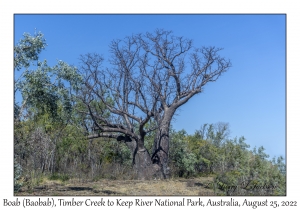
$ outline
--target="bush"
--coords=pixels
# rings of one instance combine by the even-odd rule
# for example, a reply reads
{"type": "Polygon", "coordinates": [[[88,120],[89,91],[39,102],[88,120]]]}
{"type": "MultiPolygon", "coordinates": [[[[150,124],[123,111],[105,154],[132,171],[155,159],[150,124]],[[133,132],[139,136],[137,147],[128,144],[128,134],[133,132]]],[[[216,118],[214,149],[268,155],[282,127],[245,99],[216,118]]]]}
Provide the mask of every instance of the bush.
{"type": "Polygon", "coordinates": [[[18,163],[17,162],[15,158],[14,163],[14,191],[19,191],[19,190],[22,186],[21,178],[22,172],[22,168],[20,164],[18,163]]]}
{"type": "Polygon", "coordinates": [[[51,180],[60,180],[64,182],[65,181],[67,181],[71,178],[66,174],[61,174],[56,173],[52,174],[49,178],[51,180]]]}
{"type": "Polygon", "coordinates": [[[173,172],[177,173],[177,176],[184,177],[194,176],[196,172],[196,171],[195,167],[197,163],[197,158],[195,154],[188,148],[188,142],[186,136],[186,131],[182,130],[177,132],[172,131],[171,133],[170,148],[170,160],[172,161],[171,166],[173,168],[173,172]]]}

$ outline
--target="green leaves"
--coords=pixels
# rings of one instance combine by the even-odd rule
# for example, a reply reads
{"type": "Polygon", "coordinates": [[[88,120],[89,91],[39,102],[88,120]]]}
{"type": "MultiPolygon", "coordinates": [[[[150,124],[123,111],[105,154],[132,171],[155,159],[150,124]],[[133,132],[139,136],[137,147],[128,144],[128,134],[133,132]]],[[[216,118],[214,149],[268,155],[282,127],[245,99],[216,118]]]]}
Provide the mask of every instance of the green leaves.
{"type": "Polygon", "coordinates": [[[57,91],[57,87],[51,82],[51,78],[48,74],[52,68],[48,67],[48,66],[46,61],[39,63],[37,70],[33,71],[26,70],[24,73],[24,80],[22,81],[20,86],[23,99],[27,101],[27,106],[31,108],[35,112],[39,115],[42,114],[49,113],[52,118],[56,118],[57,116],[58,105],[57,103],[59,96],[57,91]]]}
{"type": "Polygon", "coordinates": [[[21,166],[17,161],[15,157],[14,162],[14,191],[18,191],[21,188],[22,184],[21,179],[20,181],[22,173],[22,168],[21,166]]]}
{"type": "Polygon", "coordinates": [[[37,61],[38,60],[38,56],[41,52],[46,46],[46,40],[44,39],[44,35],[40,32],[36,32],[33,37],[28,33],[24,33],[23,35],[23,39],[20,40],[18,44],[14,47],[14,68],[18,70],[19,70],[23,67],[28,68],[33,61],[37,61]]]}
{"type": "Polygon", "coordinates": [[[43,173],[46,170],[53,172],[57,168],[61,158],[69,151],[73,151],[78,154],[78,150],[85,150],[86,142],[76,118],[77,117],[73,109],[76,102],[73,95],[80,87],[82,80],[77,68],[62,61],[53,66],[49,66],[47,60],[39,61],[39,55],[46,46],[46,41],[40,31],[33,36],[25,32],[23,39],[18,42],[14,49],[14,64],[15,70],[21,71],[19,79],[15,79],[15,94],[20,93],[23,97],[15,99],[15,154],[22,156],[26,161],[26,166],[28,160],[33,162],[34,166],[29,166],[29,170],[39,170],[43,173]],[[66,146],[66,142],[71,144],[66,146]]]}
{"type": "Polygon", "coordinates": [[[79,73],[77,68],[66,63],[66,62],[59,60],[57,65],[56,65],[52,68],[52,72],[56,75],[56,79],[60,81],[57,83],[61,84],[64,79],[65,83],[67,81],[74,90],[78,90],[82,82],[82,77],[79,73]]]}
{"type": "Polygon", "coordinates": [[[182,131],[174,132],[176,131],[171,131],[170,146],[170,150],[169,156],[175,167],[178,170],[179,176],[190,176],[195,174],[196,170],[195,171],[195,166],[197,162],[197,158],[195,154],[189,149],[188,144],[187,138],[187,134],[185,130],[180,130],[182,131]]]}
{"type": "Polygon", "coordinates": [[[53,120],[60,120],[69,118],[72,111],[72,104],[74,100],[72,94],[77,91],[80,87],[82,80],[81,76],[78,72],[77,68],[66,63],[60,60],[58,62],[55,66],[51,67],[48,65],[46,60],[40,62],[38,59],[41,52],[46,46],[46,41],[42,32],[37,32],[32,37],[29,33],[24,33],[23,37],[15,47],[14,50],[14,66],[18,71],[24,67],[25,69],[19,79],[15,81],[15,90],[21,92],[23,99],[22,105],[24,109],[22,109],[16,104],[16,113],[26,110],[35,113],[36,117],[46,114],[53,120]],[[36,62],[36,69],[28,69],[31,67],[35,66],[33,62],[36,62]]]}
{"type": "Polygon", "coordinates": [[[265,149],[263,146],[249,150],[249,146],[243,136],[239,138],[229,139],[224,139],[227,135],[228,124],[221,124],[226,126],[226,129],[213,125],[205,125],[193,135],[189,135],[183,130],[170,132],[170,153],[171,167],[174,173],[177,173],[177,176],[192,176],[214,174],[215,178],[215,183],[219,188],[218,192],[222,194],[247,195],[245,194],[257,195],[260,193],[264,194],[268,193],[274,195],[285,195],[286,190],[285,175],[285,165],[282,157],[274,158],[272,162],[268,160],[269,156],[265,153],[265,149]],[[272,191],[263,189],[253,190],[255,184],[258,186],[276,186],[276,190],[272,191]],[[228,191],[227,186],[239,186],[239,191],[228,191]],[[243,184],[248,183],[251,189],[243,189],[243,184]]]}

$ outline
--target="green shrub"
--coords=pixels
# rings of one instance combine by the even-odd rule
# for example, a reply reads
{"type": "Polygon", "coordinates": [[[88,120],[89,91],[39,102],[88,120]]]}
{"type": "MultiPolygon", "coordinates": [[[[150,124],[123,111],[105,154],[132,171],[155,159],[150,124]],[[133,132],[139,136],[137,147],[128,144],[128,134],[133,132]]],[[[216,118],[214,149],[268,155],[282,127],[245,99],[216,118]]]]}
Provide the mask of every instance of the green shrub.
{"type": "Polygon", "coordinates": [[[176,172],[178,176],[183,177],[195,176],[196,171],[195,167],[197,163],[197,158],[195,154],[189,149],[188,145],[188,141],[186,131],[182,130],[177,132],[173,131],[171,133],[170,147],[170,151],[169,156],[172,163],[174,169],[173,172],[176,172]]]}
{"type": "Polygon", "coordinates": [[[56,173],[52,174],[49,178],[51,180],[60,180],[64,182],[64,181],[68,181],[70,179],[69,175],[65,174],[61,174],[56,173]]]}
{"type": "Polygon", "coordinates": [[[19,190],[22,186],[23,183],[21,182],[22,168],[20,164],[18,163],[17,162],[15,158],[14,163],[14,191],[19,191],[19,190]]]}

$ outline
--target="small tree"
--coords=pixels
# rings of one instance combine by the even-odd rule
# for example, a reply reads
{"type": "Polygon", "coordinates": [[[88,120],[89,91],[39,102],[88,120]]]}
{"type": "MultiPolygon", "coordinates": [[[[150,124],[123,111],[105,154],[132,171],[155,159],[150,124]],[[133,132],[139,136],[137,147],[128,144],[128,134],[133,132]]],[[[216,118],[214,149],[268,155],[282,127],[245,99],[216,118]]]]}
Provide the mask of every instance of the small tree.
{"type": "Polygon", "coordinates": [[[33,35],[24,32],[23,38],[14,46],[14,70],[15,74],[14,89],[15,96],[19,93],[23,96],[14,101],[14,119],[15,133],[14,137],[15,143],[15,153],[24,159],[27,155],[33,157],[33,162],[44,171],[47,164],[52,166],[50,170],[53,172],[56,153],[57,140],[62,136],[63,130],[70,124],[72,112],[73,95],[76,91],[81,80],[76,68],[62,61],[58,61],[57,65],[50,67],[46,60],[42,61],[39,60],[39,55],[46,46],[46,41],[42,32],[37,32],[33,35]]]}

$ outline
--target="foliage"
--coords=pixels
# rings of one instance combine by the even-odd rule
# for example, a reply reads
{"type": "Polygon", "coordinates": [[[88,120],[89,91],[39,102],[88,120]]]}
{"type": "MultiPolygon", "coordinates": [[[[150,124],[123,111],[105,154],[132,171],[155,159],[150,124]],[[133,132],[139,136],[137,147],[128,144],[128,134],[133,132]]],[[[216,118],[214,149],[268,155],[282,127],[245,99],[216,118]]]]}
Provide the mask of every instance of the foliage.
{"type": "Polygon", "coordinates": [[[38,59],[41,52],[46,46],[46,41],[42,32],[37,32],[32,37],[29,33],[24,33],[23,38],[16,45],[14,49],[14,66],[16,71],[21,71],[21,75],[15,81],[15,93],[19,91],[22,96],[22,103],[20,106],[15,99],[15,118],[25,117],[24,111],[31,112],[35,112],[35,116],[37,117],[46,113],[53,119],[57,119],[59,115],[57,112],[59,111],[59,103],[64,113],[65,117],[69,117],[72,109],[72,93],[78,89],[81,82],[81,78],[76,67],[68,65],[68,64],[60,60],[57,65],[52,67],[48,66],[47,61],[39,61],[38,59]],[[33,67],[36,69],[29,69],[33,67]]]}
{"type": "Polygon", "coordinates": [[[18,163],[16,159],[14,161],[14,191],[18,191],[22,186],[21,178],[22,172],[22,168],[20,164],[18,163]]]}
{"type": "Polygon", "coordinates": [[[190,151],[188,147],[188,143],[186,140],[186,134],[187,134],[185,130],[183,130],[176,132],[173,130],[171,131],[170,150],[170,158],[172,165],[179,176],[186,176],[184,177],[195,175],[195,166],[197,162],[196,155],[190,151]]]}
{"type": "Polygon", "coordinates": [[[46,45],[46,40],[44,39],[44,35],[40,32],[35,32],[34,36],[32,36],[28,33],[24,33],[23,35],[23,39],[22,39],[18,42],[14,48],[14,68],[18,70],[19,70],[23,67],[28,68],[33,62],[38,60],[38,57],[42,50],[45,49],[46,45]]]}
{"type": "Polygon", "coordinates": [[[239,138],[229,139],[225,139],[226,135],[222,135],[227,132],[228,124],[220,123],[215,124],[201,126],[201,130],[197,130],[194,135],[188,135],[184,130],[171,132],[170,151],[170,158],[173,162],[170,166],[178,170],[172,170],[178,176],[190,176],[205,175],[212,174],[215,178],[214,184],[211,187],[215,189],[217,194],[224,195],[285,195],[286,188],[285,165],[283,161],[283,157],[274,158],[270,162],[263,146],[259,147],[258,149],[248,150],[249,146],[243,136],[239,138]],[[225,125],[227,128],[220,128],[219,125],[225,125]],[[237,185],[237,189],[233,188],[237,185]]]}
{"type": "Polygon", "coordinates": [[[49,180],[60,180],[64,182],[65,181],[67,181],[71,178],[67,175],[65,174],[61,174],[55,173],[53,174],[51,174],[50,178],[49,176],[49,180]]]}
{"type": "Polygon", "coordinates": [[[39,32],[32,36],[26,32],[23,38],[16,45],[14,49],[14,63],[15,71],[18,71],[19,78],[15,80],[15,95],[19,92],[23,98],[15,98],[14,109],[14,135],[15,153],[18,157],[18,161],[24,169],[23,175],[31,176],[32,169],[38,173],[50,172],[53,173],[60,167],[60,162],[63,155],[65,155],[66,150],[61,154],[60,146],[67,141],[72,141],[72,147],[77,145],[80,149],[85,148],[80,144],[83,139],[82,129],[78,128],[78,117],[75,112],[74,108],[75,100],[72,94],[77,91],[80,84],[81,78],[76,68],[62,61],[58,61],[56,65],[52,67],[48,65],[46,60],[39,62],[39,55],[46,46],[46,41],[42,33],[39,32]]]}

